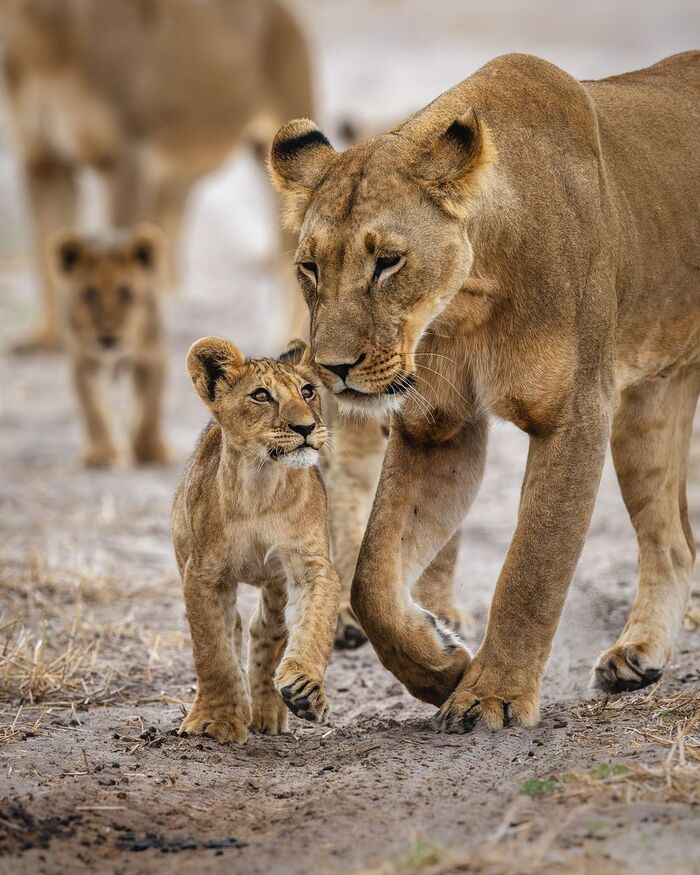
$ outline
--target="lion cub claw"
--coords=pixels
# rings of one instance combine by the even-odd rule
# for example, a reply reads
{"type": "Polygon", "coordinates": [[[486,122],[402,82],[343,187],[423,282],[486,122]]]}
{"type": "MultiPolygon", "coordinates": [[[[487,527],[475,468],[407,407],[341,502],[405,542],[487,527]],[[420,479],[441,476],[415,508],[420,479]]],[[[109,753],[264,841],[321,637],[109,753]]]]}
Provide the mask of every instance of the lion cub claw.
{"type": "Polygon", "coordinates": [[[287,732],[288,712],[285,703],[276,691],[271,695],[259,702],[253,702],[250,729],[261,734],[273,736],[287,732]]]}
{"type": "Polygon", "coordinates": [[[618,693],[638,690],[660,680],[663,668],[663,661],[650,656],[648,647],[644,644],[620,644],[611,648],[600,656],[593,669],[592,686],[607,693],[618,693]]]}
{"type": "Polygon", "coordinates": [[[321,680],[314,679],[307,674],[283,671],[280,678],[276,678],[276,685],[286,706],[297,717],[322,724],[326,724],[330,708],[321,680]]]}
{"type": "Polygon", "coordinates": [[[247,738],[247,722],[233,707],[227,708],[209,708],[204,704],[200,706],[195,703],[188,714],[183,720],[178,731],[179,735],[207,735],[223,743],[229,743],[244,744],[247,738]]]}

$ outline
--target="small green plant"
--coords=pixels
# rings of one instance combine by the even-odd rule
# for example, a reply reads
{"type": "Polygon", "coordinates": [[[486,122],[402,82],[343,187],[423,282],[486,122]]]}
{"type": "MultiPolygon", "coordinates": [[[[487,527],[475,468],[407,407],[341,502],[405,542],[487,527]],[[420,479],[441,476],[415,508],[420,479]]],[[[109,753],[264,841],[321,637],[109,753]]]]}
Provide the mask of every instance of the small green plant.
{"type": "Polygon", "coordinates": [[[440,862],[445,850],[430,842],[420,838],[415,838],[410,847],[404,854],[400,855],[397,861],[402,868],[418,869],[434,865],[440,862]]]}
{"type": "Polygon", "coordinates": [[[623,764],[617,764],[601,763],[591,768],[590,773],[591,777],[602,779],[612,776],[617,776],[626,774],[628,771],[628,767],[623,764]]]}
{"type": "Polygon", "coordinates": [[[525,781],[521,789],[521,794],[529,796],[544,795],[553,793],[556,789],[557,785],[555,780],[551,779],[544,779],[530,778],[525,781]]]}

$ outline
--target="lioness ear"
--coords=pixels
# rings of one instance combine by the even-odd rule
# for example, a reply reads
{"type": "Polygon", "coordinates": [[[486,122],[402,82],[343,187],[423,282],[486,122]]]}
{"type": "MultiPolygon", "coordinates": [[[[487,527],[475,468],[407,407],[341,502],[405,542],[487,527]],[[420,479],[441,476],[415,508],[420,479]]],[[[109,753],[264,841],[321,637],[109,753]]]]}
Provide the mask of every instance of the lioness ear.
{"type": "Polygon", "coordinates": [[[445,212],[456,218],[463,218],[466,214],[469,203],[478,189],[484,171],[496,161],[496,152],[488,128],[479,118],[475,110],[471,108],[463,115],[457,118],[436,137],[433,131],[423,144],[414,168],[414,174],[426,192],[445,212]]]}
{"type": "Polygon", "coordinates": [[[87,253],[87,247],[84,240],[76,231],[58,231],[49,241],[50,259],[53,269],[57,275],[68,276],[74,273],[85,260],[87,253]]]}
{"type": "Polygon", "coordinates": [[[285,350],[278,358],[279,361],[294,364],[310,364],[311,362],[309,346],[303,340],[296,338],[289,342],[285,350]]]}
{"type": "Polygon", "coordinates": [[[188,371],[196,390],[204,402],[210,407],[216,400],[218,383],[222,378],[226,379],[231,377],[234,371],[244,363],[244,358],[241,352],[231,343],[223,338],[215,337],[205,337],[195,342],[189,350],[186,362],[188,371]]]}
{"type": "Polygon", "coordinates": [[[126,255],[130,262],[145,271],[156,272],[160,270],[164,260],[164,253],[166,244],[164,234],[156,226],[146,223],[141,223],[134,228],[126,247],[126,255]]]}
{"type": "Polygon", "coordinates": [[[298,119],[289,122],[279,129],[272,143],[269,161],[269,168],[273,184],[282,196],[285,222],[291,230],[298,232],[314,191],[321,181],[331,161],[337,154],[326,137],[314,123],[307,119],[298,119]]]}

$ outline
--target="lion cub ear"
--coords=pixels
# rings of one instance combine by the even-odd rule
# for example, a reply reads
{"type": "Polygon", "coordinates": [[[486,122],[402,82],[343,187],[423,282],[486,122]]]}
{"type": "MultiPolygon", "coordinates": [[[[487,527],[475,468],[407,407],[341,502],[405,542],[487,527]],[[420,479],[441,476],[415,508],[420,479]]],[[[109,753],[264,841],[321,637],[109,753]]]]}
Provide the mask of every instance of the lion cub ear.
{"type": "Polygon", "coordinates": [[[188,353],[186,362],[188,371],[196,390],[204,402],[209,406],[215,403],[220,380],[230,378],[235,370],[241,367],[244,363],[244,358],[241,352],[231,343],[223,338],[215,337],[206,337],[200,339],[193,344],[188,353]]]}
{"type": "Polygon", "coordinates": [[[166,243],[165,236],[159,228],[149,223],[141,223],[132,230],[125,248],[125,254],[130,263],[145,271],[158,273],[164,264],[166,243]]]}
{"type": "Polygon", "coordinates": [[[75,273],[86,262],[89,251],[89,246],[84,237],[74,230],[63,230],[55,233],[49,240],[49,258],[52,269],[56,276],[68,277],[75,273]]]}
{"type": "Polygon", "coordinates": [[[466,216],[469,204],[479,187],[485,170],[496,161],[497,155],[488,128],[479,118],[475,110],[471,108],[464,114],[452,121],[447,128],[436,134],[432,131],[424,137],[413,170],[415,176],[426,192],[449,216],[462,219],[466,216]]]}
{"type": "Polygon", "coordinates": [[[293,232],[299,230],[314,192],[321,181],[332,159],[338,154],[326,137],[314,123],[307,119],[297,119],[289,122],[279,129],[273,141],[269,159],[269,168],[273,184],[282,196],[285,223],[293,232]]]}
{"type": "Polygon", "coordinates": [[[312,363],[310,351],[308,346],[303,340],[296,338],[289,342],[285,350],[277,359],[283,362],[297,365],[298,364],[311,365],[312,363]]]}

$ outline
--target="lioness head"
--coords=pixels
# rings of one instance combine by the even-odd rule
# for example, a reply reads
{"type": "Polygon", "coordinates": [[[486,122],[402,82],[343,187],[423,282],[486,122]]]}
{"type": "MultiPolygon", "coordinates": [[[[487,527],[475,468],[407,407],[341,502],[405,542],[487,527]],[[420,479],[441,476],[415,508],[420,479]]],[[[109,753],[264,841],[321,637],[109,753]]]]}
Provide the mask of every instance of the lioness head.
{"type": "Polygon", "coordinates": [[[187,356],[187,367],[196,390],[222,428],[226,443],[256,464],[279,461],[293,468],[304,468],[315,464],[328,434],[321,418],[321,406],[316,375],[312,367],[307,345],[301,341],[293,341],[280,359],[246,359],[231,342],[218,337],[206,337],[194,343],[187,356]]]}
{"type": "Polygon", "coordinates": [[[94,237],[70,231],[60,232],[50,241],[53,271],[62,289],[66,305],[67,326],[72,342],[84,352],[96,356],[129,354],[135,345],[143,342],[146,327],[152,322],[157,305],[157,289],[163,263],[163,237],[156,227],[141,225],[130,231],[117,231],[94,237]]]}
{"type": "Polygon", "coordinates": [[[277,132],[269,159],[273,180],[284,199],[288,224],[300,233],[296,261],[299,279],[311,314],[311,347],[323,381],[343,405],[375,415],[396,409],[416,379],[413,353],[425,330],[462,287],[473,262],[466,221],[487,169],[496,158],[488,130],[473,110],[455,119],[431,119],[423,125],[414,124],[410,135],[402,128],[337,153],[314,123],[304,119],[290,122],[277,132]]]}

